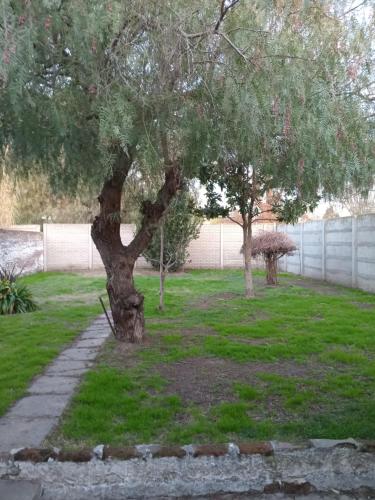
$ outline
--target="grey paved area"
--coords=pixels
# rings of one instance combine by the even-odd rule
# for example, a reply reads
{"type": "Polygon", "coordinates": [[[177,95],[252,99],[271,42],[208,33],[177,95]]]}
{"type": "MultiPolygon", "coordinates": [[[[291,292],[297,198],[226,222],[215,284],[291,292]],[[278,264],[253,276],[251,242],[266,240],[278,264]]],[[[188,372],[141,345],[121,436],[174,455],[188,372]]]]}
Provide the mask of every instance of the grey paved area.
{"type": "MultiPolygon", "coordinates": [[[[373,499],[372,493],[362,492],[349,493],[333,492],[318,492],[305,495],[290,495],[282,493],[268,494],[251,494],[247,493],[243,494],[228,494],[204,496],[184,497],[179,497],[179,500],[351,500],[353,499],[358,500],[373,499]]],[[[156,500],[166,500],[171,497],[160,497],[156,500]]]]}
{"type": "Polygon", "coordinates": [[[68,404],[82,376],[92,365],[101,346],[109,335],[110,330],[104,315],[97,318],[79,337],[74,344],[66,349],[49,365],[44,373],[33,381],[27,392],[26,396],[19,400],[7,413],[4,417],[0,418],[0,451],[9,451],[14,448],[25,447],[35,447],[40,446],[42,442],[58,423],[59,418],[68,404]]]}
{"type": "Polygon", "coordinates": [[[0,500],[40,500],[42,491],[40,484],[34,482],[18,480],[19,481],[11,480],[0,480],[0,500]]]}

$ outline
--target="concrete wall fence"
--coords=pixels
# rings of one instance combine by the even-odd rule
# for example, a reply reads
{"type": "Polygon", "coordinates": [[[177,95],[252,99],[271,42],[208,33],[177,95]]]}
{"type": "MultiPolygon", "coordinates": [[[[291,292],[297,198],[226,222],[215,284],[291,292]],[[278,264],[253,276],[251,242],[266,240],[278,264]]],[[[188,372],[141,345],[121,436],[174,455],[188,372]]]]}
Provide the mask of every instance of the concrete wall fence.
{"type": "MultiPolygon", "coordinates": [[[[103,269],[103,264],[99,254],[91,238],[90,232],[91,226],[87,224],[44,224],[44,271],[68,269],[95,270],[103,269]]],[[[191,242],[188,250],[189,256],[186,268],[231,268],[241,267],[243,262],[242,254],[240,252],[242,245],[242,228],[236,224],[202,224],[199,238],[191,242]]],[[[128,244],[133,238],[135,227],[124,223],[121,227],[121,237],[124,244],[128,244]]],[[[255,233],[260,231],[273,229],[276,225],[270,224],[256,224],[255,233]]],[[[141,256],[135,265],[139,268],[151,268],[150,264],[141,256]]]]}
{"type": "Polygon", "coordinates": [[[334,219],[308,222],[303,224],[289,225],[278,225],[278,231],[285,231],[294,241],[298,249],[292,256],[283,257],[280,268],[285,271],[313,278],[321,279],[334,283],[361,289],[375,293],[375,214],[370,214],[357,217],[349,217],[334,219]]]}
{"type": "MultiPolygon", "coordinates": [[[[375,214],[361,216],[309,222],[303,224],[289,225],[258,224],[254,226],[254,234],[266,230],[284,231],[296,242],[297,250],[294,255],[281,258],[280,269],[289,272],[348,286],[357,287],[367,291],[375,292],[375,214]]],[[[43,262],[44,270],[98,270],[103,269],[101,258],[91,238],[89,224],[45,224],[43,235],[43,262]]],[[[191,242],[189,249],[189,259],[185,268],[216,268],[220,269],[242,267],[243,260],[240,252],[242,244],[242,229],[236,224],[212,224],[206,223],[202,225],[199,238],[191,242]]],[[[134,232],[134,225],[121,225],[122,239],[125,245],[132,239],[134,232]]],[[[6,253],[9,260],[11,245],[18,246],[11,239],[6,245],[0,241],[0,261],[3,261],[6,253]]],[[[137,268],[149,268],[150,266],[143,257],[137,260],[137,268]]],[[[0,235],[0,239],[9,238],[12,231],[3,231],[0,235]]],[[[254,265],[262,265],[259,259],[254,265]]],[[[34,246],[29,241],[28,246],[34,246]]]]}

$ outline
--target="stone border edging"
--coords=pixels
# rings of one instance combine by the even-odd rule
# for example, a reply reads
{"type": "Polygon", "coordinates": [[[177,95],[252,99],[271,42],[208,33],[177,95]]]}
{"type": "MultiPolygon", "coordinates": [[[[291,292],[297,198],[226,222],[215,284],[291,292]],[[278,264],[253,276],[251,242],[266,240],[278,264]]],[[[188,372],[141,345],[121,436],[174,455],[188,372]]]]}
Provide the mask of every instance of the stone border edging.
{"type": "Polygon", "coordinates": [[[174,458],[225,457],[232,457],[254,455],[272,456],[277,451],[289,452],[314,448],[317,449],[350,448],[362,453],[375,453],[375,441],[367,440],[355,440],[350,438],[345,440],[313,439],[300,443],[291,443],[275,441],[247,442],[220,444],[187,445],[183,446],[173,445],[167,446],[155,444],[117,447],[106,445],[99,445],[93,448],[83,448],[76,450],[61,450],[57,448],[22,448],[12,450],[8,453],[0,453],[0,461],[44,463],[42,462],[71,462],[82,463],[94,460],[122,460],[143,459],[174,458]]]}
{"type": "Polygon", "coordinates": [[[375,441],[337,440],[313,439],[302,443],[295,444],[275,441],[200,445],[174,446],[145,445],[116,447],[100,445],[75,451],[53,449],[23,448],[0,454],[0,487],[2,480],[34,482],[41,485],[44,500],[91,500],[96,497],[105,500],[116,500],[153,498],[210,497],[217,495],[242,493],[247,495],[262,494],[261,498],[277,498],[293,498],[297,495],[318,498],[375,498],[375,441]]]}

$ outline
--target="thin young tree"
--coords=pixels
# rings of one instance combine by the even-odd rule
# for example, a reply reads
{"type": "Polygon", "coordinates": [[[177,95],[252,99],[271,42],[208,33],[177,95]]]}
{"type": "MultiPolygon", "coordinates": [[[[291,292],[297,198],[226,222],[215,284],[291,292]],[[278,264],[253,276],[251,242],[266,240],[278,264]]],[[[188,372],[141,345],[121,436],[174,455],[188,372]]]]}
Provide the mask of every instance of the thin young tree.
{"type": "Polygon", "coordinates": [[[163,216],[159,228],[155,233],[149,246],[142,254],[151,265],[159,270],[160,280],[160,296],[159,309],[164,311],[164,300],[165,281],[167,274],[180,270],[184,266],[189,256],[188,249],[189,243],[199,236],[199,232],[202,222],[202,217],[197,214],[197,204],[196,197],[193,191],[185,184],[184,188],[179,192],[172,202],[163,216]]]}
{"type": "Polygon", "coordinates": [[[207,204],[205,212],[208,216],[227,215],[234,209],[239,211],[242,219],[239,223],[243,231],[244,266],[246,297],[254,297],[251,265],[253,222],[262,212],[262,202],[267,195],[269,207],[265,210],[275,213],[279,220],[292,222],[305,212],[314,208],[321,198],[341,197],[348,183],[364,190],[373,185],[374,165],[374,69],[373,46],[374,21],[373,10],[365,16],[344,1],[305,2],[296,0],[289,2],[261,2],[241,3],[232,16],[225,19],[223,28],[232,36],[213,81],[211,114],[217,128],[201,166],[200,178],[207,188],[207,204]]]}

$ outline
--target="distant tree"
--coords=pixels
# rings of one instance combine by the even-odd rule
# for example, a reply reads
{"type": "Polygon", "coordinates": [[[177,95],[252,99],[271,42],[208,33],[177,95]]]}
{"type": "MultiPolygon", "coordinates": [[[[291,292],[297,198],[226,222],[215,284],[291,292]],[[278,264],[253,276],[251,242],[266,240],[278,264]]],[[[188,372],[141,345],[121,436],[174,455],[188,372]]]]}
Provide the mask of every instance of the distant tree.
{"type": "Polygon", "coordinates": [[[255,257],[261,255],[265,261],[266,269],[266,282],[270,285],[277,285],[277,278],[278,260],[285,255],[291,254],[297,249],[294,243],[288,235],[284,233],[273,231],[265,231],[253,237],[252,246],[252,256],[255,257]]]}
{"type": "Polygon", "coordinates": [[[14,193],[14,184],[9,176],[6,172],[4,167],[0,167],[0,227],[6,227],[11,225],[15,223],[16,199],[14,193]]]}
{"type": "Polygon", "coordinates": [[[365,190],[372,185],[375,167],[374,158],[374,77],[373,38],[374,16],[358,17],[358,10],[345,1],[306,2],[297,0],[284,2],[244,2],[226,22],[227,33],[231,33],[230,46],[218,69],[210,103],[212,118],[216,125],[215,133],[201,165],[200,177],[207,189],[207,204],[204,210],[207,216],[227,215],[237,208],[243,220],[239,223],[243,231],[244,262],[246,297],[254,297],[251,266],[253,222],[262,212],[262,201],[268,192],[273,192],[269,199],[270,209],[281,221],[294,222],[302,214],[315,208],[319,200],[342,195],[348,182],[365,190]]]}
{"type": "Polygon", "coordinates": [[[368,192],[362,192],[354,189],[351,187],[346,190],[341,200],[343,207],[347,209],[352,216],[357,216],[367,214],[375,213],[375,190],[373,189],[368,192]]]}
{"type": "Polygon", "coordinates": [[[333,206],[329,206],[326,210],[323,216],[323,219],[326,220],[337,218],[339,217],[339,215],[337,211],[336,212],[333,206]]]}
{"type": "MultiPolygon", "coordinates": [[[[33,172],[22,178],[13,181],[14,213],[14,224],[39,224],[46,218],[54,223],[92,223],[97,210],[97,201],[92,191],[92,187],[80,183],[75,193],[64,193],[54,190],[51,186],[48,177],[42,173],[33,172]]],[[[139,179],[128,177],[121,201],[121,222],[126,223],[134,223],[138,215],[137,210],[137,198],[141,197],[139,179]]]]}

